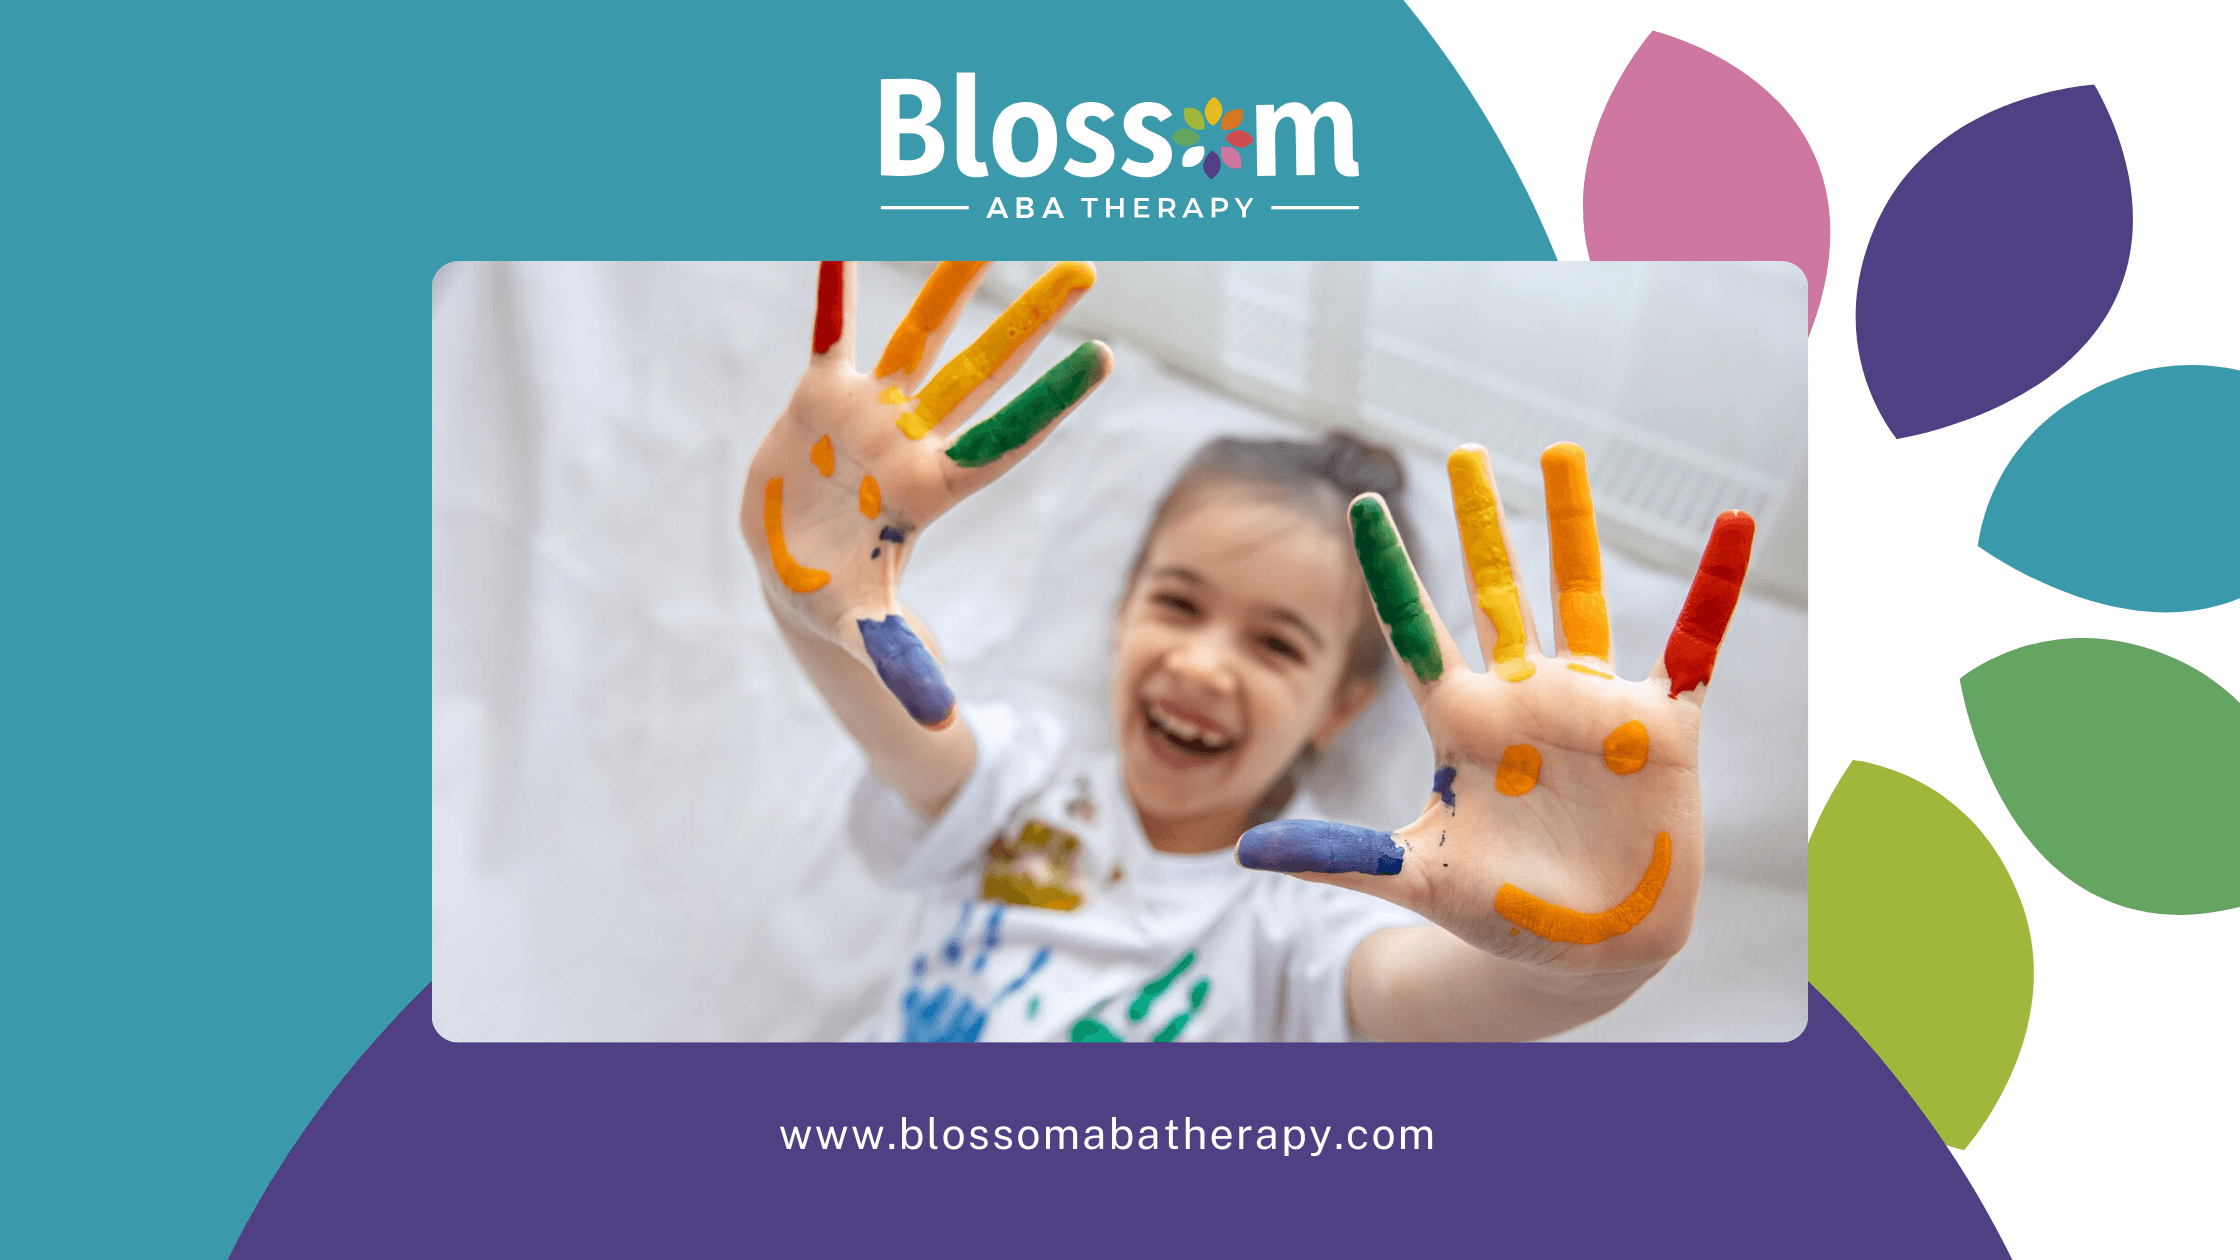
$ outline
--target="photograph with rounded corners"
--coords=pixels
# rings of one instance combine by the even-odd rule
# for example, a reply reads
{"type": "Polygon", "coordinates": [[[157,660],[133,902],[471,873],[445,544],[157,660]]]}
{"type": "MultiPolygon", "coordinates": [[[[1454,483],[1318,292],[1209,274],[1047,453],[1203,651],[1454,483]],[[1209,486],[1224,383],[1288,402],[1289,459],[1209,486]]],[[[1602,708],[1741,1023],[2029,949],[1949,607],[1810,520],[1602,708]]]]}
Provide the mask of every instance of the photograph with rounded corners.
{"type": "Polygon", "coordinates": [[[451,1041],[1789,1041],[1806,1021],[1806,281],[1785,263],[815,262],[450,264],[433,284],[433,1016],[451,1041]]]}

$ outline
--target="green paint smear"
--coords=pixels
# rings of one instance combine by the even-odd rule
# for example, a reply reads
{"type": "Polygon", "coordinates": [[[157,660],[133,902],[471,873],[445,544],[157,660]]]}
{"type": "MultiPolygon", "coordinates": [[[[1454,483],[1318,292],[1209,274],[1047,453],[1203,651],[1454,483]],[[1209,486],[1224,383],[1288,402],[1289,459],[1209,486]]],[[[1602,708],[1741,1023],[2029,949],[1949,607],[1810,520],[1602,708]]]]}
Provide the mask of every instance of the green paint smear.
{"type": "Polygon", "coordinates": [[[947,450],[948,457],[962,467],[977,468],[992,463],[1027,443],[1076,403],[1105,376],[1102,353],[1096,343],[1083,343],[996,413],[962,433],[947,450]]]}
{"type": "Polygon", "coordinates": [[[1178,1038],[1203,1004],[1210,989],[1210,979],[1201,979],[1189,990],[1189,1009],[1176,1016],[1160,1029],[1153,1039],[1155,1043],[1171,1042],[1178,1038]]]}
{"type": "Polygon", "coordinates": [[[1138,993],[1128,1008],[1129,1022],[1140,1022],[1148,1013],[1151,1006],[1195,960],[1195,950],[1185,954],[1162,975],[1150,982],[1138,993]]]}
{"type": "Polygon", "coordinates": [[[1854,760],[1838,783],[1809,840],[1809,980],[1876,1051],[1948,1144],[1963,1149],[1979,1131],[2004,1089],[2025,1036],[2033,988],[2033,958],[2029,930],[2019,897],[1997,852],[1967,816],[1931,788],[1894,771],[1854,760]]]}
{"type": "Polygon", "coordinates": [[[1075,1023],[1069,1033],[1069,1040],[1074,1043],[1097,1042],[1122,1042],[1122,1038],[1094,1017],[1085,1017],[1075,1023]]]}
{"type": "Polygon", "coordinates": [[[1428,683],[1441,677],[1443,663],[1435,632],[1410,563],[1388,514],[1374,499],[1355,502],[1350,511],[1356,552],[1380,619],[1386,624],[1394,649],[1409,664],[1419,681],[1428,683]]]}
{"type": "Polygon", "coordinates": [[[2135,910],[2165,914],[2209,913],[2240,907],[2240,812],[2232,801],[2235,768],[2240,768],[2240,704],[2216,682],[2176,659],[2137,645],[2100,639],[2066,639],[2022,647],[1978,666],[1960,681],[1979,752],[2008,812],[2038,851],[2070,880],[2101,898],[2135,910]]]}

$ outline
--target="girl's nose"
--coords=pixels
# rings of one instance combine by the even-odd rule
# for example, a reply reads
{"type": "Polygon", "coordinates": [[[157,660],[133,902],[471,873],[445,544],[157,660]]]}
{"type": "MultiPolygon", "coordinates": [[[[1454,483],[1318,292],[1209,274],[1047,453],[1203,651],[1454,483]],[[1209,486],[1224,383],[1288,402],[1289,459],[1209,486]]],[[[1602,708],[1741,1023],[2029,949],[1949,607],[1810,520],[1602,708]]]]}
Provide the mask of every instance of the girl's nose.
{"type": "Polygon", "coordinates": [[[1167,664],[1171,670],[1195,683],[1224,690],[1233,677],[1219,634],[1201,632],[1184,636],[1168,653],[1167,664]]]}

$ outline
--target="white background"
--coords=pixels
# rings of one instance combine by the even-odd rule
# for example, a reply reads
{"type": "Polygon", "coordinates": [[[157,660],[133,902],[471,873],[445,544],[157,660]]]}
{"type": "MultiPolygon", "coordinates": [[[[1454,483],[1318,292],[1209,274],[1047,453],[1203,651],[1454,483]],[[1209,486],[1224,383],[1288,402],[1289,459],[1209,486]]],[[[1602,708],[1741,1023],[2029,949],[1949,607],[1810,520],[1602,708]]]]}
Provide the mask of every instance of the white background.
{"type": "Polygon", "coordinates": [[[1974,546],[1983,508],[2007,460],[2038,423],[2071,399],[2114,377],[2163,364],[2240,364],[2234,219],[2240,185],[2240,78],[2232,71],[2240,8],[2227,5],[2034,5],[1987,9],[1951,4],[1500,7],[1416,0],[1413,7],[1476,95],[1524,181],[1560,259],[1587,258],[1579,205],[1585,165],[1602,107],[1629,59],[1652,29],[1699,46],[1749,74],[1788,109],[1815,151],[1827,184],[1833,229],[1829,273],[1811,344],[1811,802],[1815,816],[1851,759],[1869,760],[1918,778],[1961,807],[1994,843],[2018,887],[2031,927],[2037,979],[2027,1039],[2004,1096],[1960,1161],[2017,1256],[2234,1255],[2235,1132],[2240,1126],[2234,969],[2240,962],[2240,913],[2167,917],[2118,908],[2074,886],[2040,857],[2008,817],[1974,747],[1957,680],[1980,662],[2031,642],[2084,635],[2131,641],[2174,656],[2240,693],[2240,603],[2191,614],[2137,614],[2070,597],[2013,571],[1974,546]],[[2081,84],[2095,84],[2111,112],[2129,164],[2136,226],[2124,288],[2097,336],[2062,370],[2006,406],[1955,427],[1897,442],[1879,421],[1858,366],[1851,319],[1858,266],[1882,204],[1917,159],[1962,124],[2022,98],[2081,84]]]}

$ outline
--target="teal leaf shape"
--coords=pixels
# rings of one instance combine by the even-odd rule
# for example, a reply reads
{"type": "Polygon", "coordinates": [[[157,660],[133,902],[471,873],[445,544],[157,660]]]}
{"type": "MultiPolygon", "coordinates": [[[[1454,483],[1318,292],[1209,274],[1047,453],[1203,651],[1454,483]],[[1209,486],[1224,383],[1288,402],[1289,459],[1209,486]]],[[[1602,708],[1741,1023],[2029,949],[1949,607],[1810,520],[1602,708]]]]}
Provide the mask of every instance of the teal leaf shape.
{"type": "Polygon", "coordinates": [[[2064,406],[2035,430],[2010,460],[1987,505],[1979,537],[1982,549],[2031,577],[2086,600],[2141,611],[2192,611],[2240,599],[2240,546],[2202,543],[2232,536],[2228,488],[2240,464],[2240,370],[2190,365],[2152,368],[2105,383],[2064,406]]]}
{"type": "Polygon", "coordinates": [[[1940,794],[1910,777],[1870,763],[1852,761],[1830,798],[1810,837],[1809,981],[1837,1008],[1891,1069],[1948,1145],[1964,1148],[1978,1132],[2002,1094],[2026,1032],[2033,990],[2033,955],[2027,917],[2002,860],[1974,823],[1940,794]]]}
{"type": "Polygon", "coordinates": [[[2187,664],[2139,645],[2081,637],[2029,645],[1983,663],[1961,680],[1979,753],[2011,816],[2040,853],[2069,879],[2100,898],[2137,910],[2166,914],[2208,913],[2240,907],[2240,809],[2235,808],[2236,769],[2240,769],[2240,701],[2187,664]]]}

